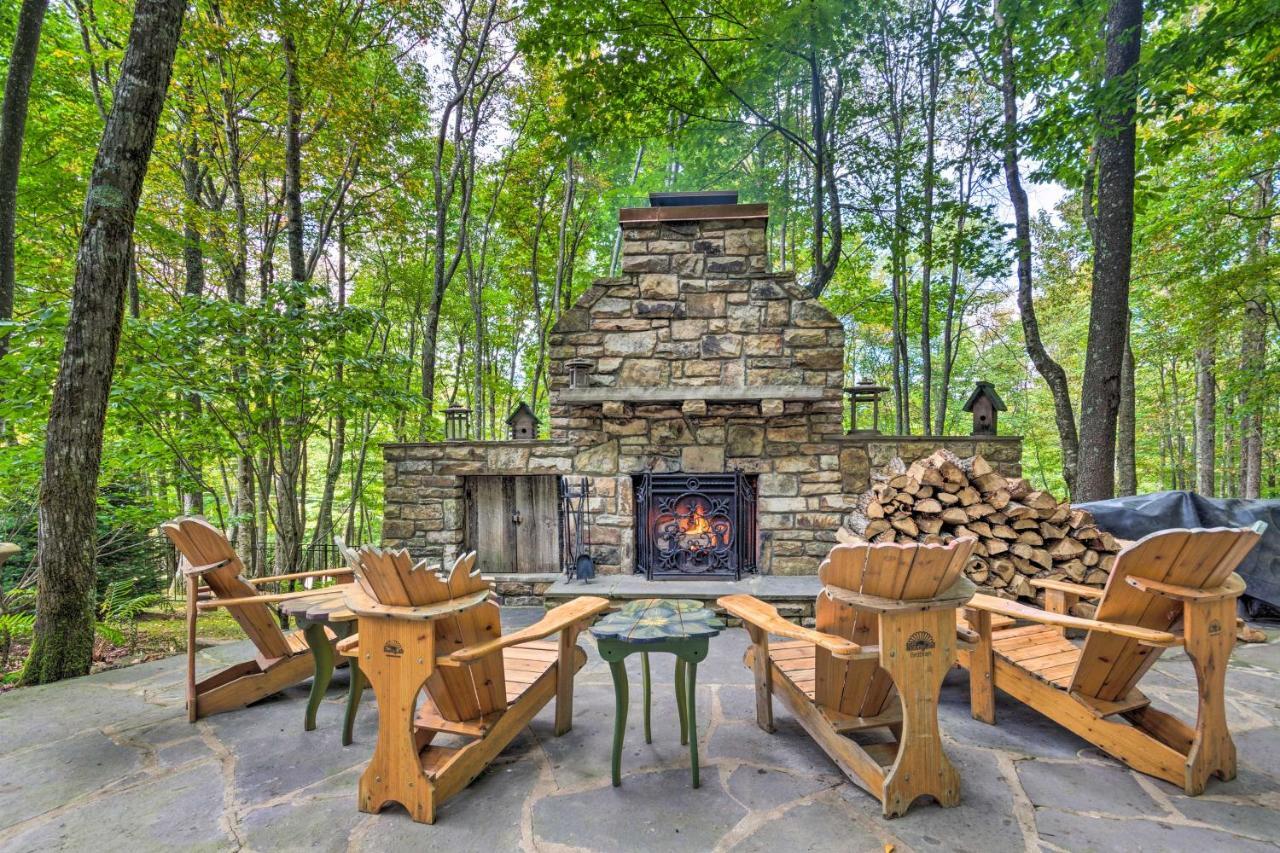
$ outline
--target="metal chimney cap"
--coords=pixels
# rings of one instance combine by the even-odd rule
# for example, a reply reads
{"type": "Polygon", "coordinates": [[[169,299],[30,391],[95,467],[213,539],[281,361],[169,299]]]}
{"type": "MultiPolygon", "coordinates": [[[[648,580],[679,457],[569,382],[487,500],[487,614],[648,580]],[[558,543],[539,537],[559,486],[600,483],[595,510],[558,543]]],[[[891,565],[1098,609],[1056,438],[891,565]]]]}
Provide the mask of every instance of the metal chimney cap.
{"type": "Polygon", "coordinates": [[[679,207],[705,205],[726,205],[738,203],[738,190],[717,190],[715,191],[681,192],[649,192],[650,207],[679,207]]]}

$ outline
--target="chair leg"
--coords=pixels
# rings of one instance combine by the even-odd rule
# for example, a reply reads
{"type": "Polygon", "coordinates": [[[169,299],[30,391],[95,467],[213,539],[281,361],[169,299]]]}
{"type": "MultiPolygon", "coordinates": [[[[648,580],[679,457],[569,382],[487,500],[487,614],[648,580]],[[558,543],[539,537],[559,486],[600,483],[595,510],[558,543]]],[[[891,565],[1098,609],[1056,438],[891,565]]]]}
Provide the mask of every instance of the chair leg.
{"type": "Polygon", "coordinates": [[[1184,609],[1185,648],[1192,661],[1197,677],[1199,702],[1193,742],[1187,756],[1185,790],[1190,796],[1202,793],[1210,776],[1215,775],[1226,781],[1236,776],[1236,750],[1227,726],[1225,702],[1225,679],[1229,656],[1235,641],[1236,598],[1230,597],[1210,601],[1187,603],[1184,609]]]}
{"type": "Polygon", "coordinates": [[[747,629],[754,648],[752,667],[755,687],[757,724],[764,731],[771,733],[775,731],[772,707],[772,688],[768,641],[768,633],[753,625],[747,624],[747,629]]]}
{"type": "Polygon", "coordinates": [[[565,628],[559,635],[558,646],[555,721],[555,735],[560,736],[571,730],[573,709],[573,685],[576,672],[576,640],[582,624],[575,624],[565,628]]]}
{"type": "Polygon", "coordinates": [[[971,609],[966,614],[967,620],[979,637],[977,644],[969,653],[969,669],[971,708],[971,715],[977,720],[991,724],[995,723],[994,655],[991,632],[991,614],[986,611],[971,609]]]}
{"type": "Polygon", "coordinates": [[[953,610],[932,611],[884,612],[880,614],[880,664],[892,678],[902,704],[903,719],[897,759],[887,773],[883,785],[882,806],[885,817],[901,816],[919,796],[931,796],[943,807],[958,805],[960,800],[959,775],[942,749],[937,713],[937,702],[943,679],[955,661],[955,615],[953,610]]]}

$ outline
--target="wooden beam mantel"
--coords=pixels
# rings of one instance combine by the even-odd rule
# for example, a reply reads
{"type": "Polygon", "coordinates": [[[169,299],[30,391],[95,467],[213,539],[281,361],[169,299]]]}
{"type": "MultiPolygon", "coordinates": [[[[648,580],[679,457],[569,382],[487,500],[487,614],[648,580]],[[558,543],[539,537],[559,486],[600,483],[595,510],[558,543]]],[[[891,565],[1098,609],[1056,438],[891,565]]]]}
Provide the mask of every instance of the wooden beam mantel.
{"type": "Polygon", "coordinates": [[[790,386],[723,386],[679,387],[612,386],[560,390],[556,395],[559,403],[586,405],[613,401],[636,404],[704,400],[708,402],[734,402],[776,399],[787,401],[809,401],[823,399],[827,389],[820,387],[790,386]]]}

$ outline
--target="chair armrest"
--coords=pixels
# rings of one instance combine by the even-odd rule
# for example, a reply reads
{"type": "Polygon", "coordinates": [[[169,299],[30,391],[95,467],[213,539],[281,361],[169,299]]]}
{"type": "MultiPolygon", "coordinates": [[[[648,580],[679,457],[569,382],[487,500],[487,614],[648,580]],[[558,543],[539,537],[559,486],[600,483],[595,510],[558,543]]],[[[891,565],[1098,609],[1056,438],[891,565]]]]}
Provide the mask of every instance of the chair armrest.
{"type": "Polygon", "coordinates": [[[508,647],[543,638],[589,619],[609,609],[608,599],[592,596],[582,596],[555,608],[533,625],[495,639],[463,648],[450,654],[451,660],[464,663],[473,662],[508,647]]]}
{"type": "Polygon", "coordinates": [[[180,572],[186,576],[193,576],[221,568],[232,561],[228,558],[217,562],[199,566],[193,566],[184,558],[180,561],[179,568],[180,572]]]}
{"type": "Polygon", "coordinates": [[[333,577],[348,576],[353,574],[353,570],[348,567],[341,567],[333,569],[319,570],[266,576],[254,578],[241,578],[247,583],[255,587],[274,583],[316,577],[333,577]]]}
{"type": "Polygon", "coordinates": [[[1232,573],[1224,584],[1218,587],[1207,589],[1201,589],[1156,581],[1132,575],[1126,576],[1125,580],[1128,585],[1138,590],[1170,599],[1183,602],[1211,601],[1240,595],[1245,589],[1245,582],[1238,574],[1232,573]]]}
{"type": "Polygon", "coordinates": [[[776,608],[750,595],[737,594],[718,598],[717,604],[733,615],[771,634],[812,643],[831,652],[837,658],[847,659],[862,652],[862,647],[847,639],[799,626],[781,617],[776,608]]]}
{"type": "Polygon", "coordinates": [[[1082,598],[1101,598],[1104,593],[1103,589],[1062,581],[1047,579],[1030,579],[1030,583],[1033,587],[1050,590],[1054,590],[1076,595],[1082,598]]]}
{"type": "Polygon", "coordinates": [[[1178,645],[1181,640],[1172,633],[1116,623],[1106,622],[1054,613],[992,596],[978,594],[971,599],[968,606],[976,609],[1053,626],[1100,632],[1137,640],[1149,645],[1163,647],[1178,645]]]}

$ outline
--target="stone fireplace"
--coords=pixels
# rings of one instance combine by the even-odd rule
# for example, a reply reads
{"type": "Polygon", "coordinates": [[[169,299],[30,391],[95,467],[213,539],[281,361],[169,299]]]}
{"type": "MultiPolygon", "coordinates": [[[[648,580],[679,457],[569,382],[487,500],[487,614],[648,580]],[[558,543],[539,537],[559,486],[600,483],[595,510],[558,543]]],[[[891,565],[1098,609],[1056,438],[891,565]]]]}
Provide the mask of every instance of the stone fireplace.
{"type": "MultiPolygon", "coordinates": [[[[418,557],[449,558],[467,542],[492,541],[497,537],[468,530],[468,518],[489,516],[466,503],[478,476],[586,478],[588,490],[584,544],[602,574],[641,572],[650,578],[705,577],[732,579],[751,573],[795,575],[814,574],[854,498],[869,486],[871,473],[897,456],[909,462],[945,445],[962,457],[978,451],[1007,473],[1018,473],[1021,440],[1007,437],[919,438],[843,433],[845,331],[840,322],[796,284],[793,274],[769,272],[766,247],[767,205],[737,203],[736,194],[655,194],[650,207],[620,210],[622,276],[597,280],[560,318],[549,333],[549,440],[385,445],[385,543],[408,546],[418,557]]],[[[560,572],[561,565],[526,565],[517,557],[519,573],[560,572]]]]}

